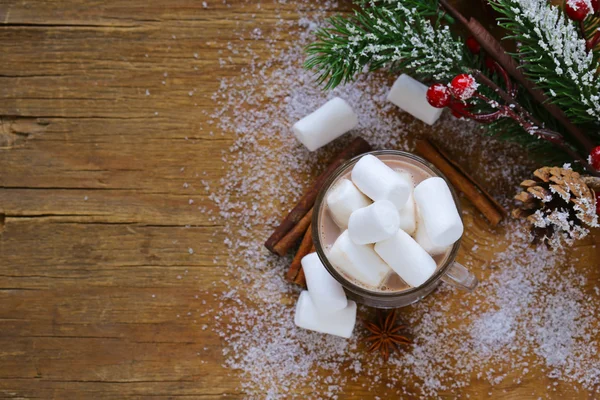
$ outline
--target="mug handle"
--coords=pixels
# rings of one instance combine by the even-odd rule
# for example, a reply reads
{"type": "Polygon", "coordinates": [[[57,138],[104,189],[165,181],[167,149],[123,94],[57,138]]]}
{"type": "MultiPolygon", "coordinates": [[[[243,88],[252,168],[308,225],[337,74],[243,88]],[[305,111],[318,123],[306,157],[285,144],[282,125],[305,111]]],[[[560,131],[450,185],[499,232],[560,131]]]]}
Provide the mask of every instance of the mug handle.
{"type": "Polygon", "coordinates": [[[455,261],[445,272],[441,277],[442,281],[453,286],[466,291],[471,292],[477,287],[478,281],[474,274],[461,264],[455,261]]]}

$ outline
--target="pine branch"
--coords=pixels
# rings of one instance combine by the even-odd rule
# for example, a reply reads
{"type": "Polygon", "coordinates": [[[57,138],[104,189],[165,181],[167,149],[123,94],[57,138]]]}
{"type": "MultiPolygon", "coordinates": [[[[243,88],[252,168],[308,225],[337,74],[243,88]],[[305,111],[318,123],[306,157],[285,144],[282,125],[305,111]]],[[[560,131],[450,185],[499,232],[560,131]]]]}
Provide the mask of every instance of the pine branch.
{"type": "MultiPolygon", "coordinates": [[[[434,16],[441,17],[449,24],[453,24],[455,19],[441,11],[438,5],[438,0],[402,0],[403,6],[409,9],[417,11],[418,15],[422,18],[426,18],[434,16]]],[[[394,9],[398,5],[398,0],[354,0],[354,3],[364,9],[381,7],[390,9],[394,9]]]]}
{"type": "MultiPolygon", "coordinates": [[[[315,70],[318,82],[329,89],[354,80],[359,73],[385,68],[394,72],[401,71],[407,73],[424,82],[448,83],[454,76],[476,69],[487,71],[487,75],[497,84],[500,78],[484,67],[483,56],[473,56],[460,39],[455,38],[443,21],[451,17],[438,8],[438,0],[383,0],[375,3],[368,0],[358,0],[363,9],[348,17],[339,16],[330,19],[328,27],[320,29],[317,33],[317,40],[306,49],[309,57],[305,64],[306,68],[315,70]]],[[[562,140],[559,147],[555,142],[554,147],[546,141],[539,140],[532,130],[509,118],[504,118],[485,127],[490,133],[522,144],[547,161],[581,159],[572,146],[562,140]]],[[[545,126],[539,130],[540,136],[551,131],[560,133],[559,137],[566,137],[562,128],[548,112],[533,100],[532,93],[520,89],[517,100],[522,107],[520,114],[529,114],[536,127],[543,120],[545,126]]],[[[475,113],[485,116],[495,112],[494,101],[501,100],[497,91],[483,85],[479,87],[482,95],[490,103],[473,98],[464,115],[475,113]]],[[[516,0],[493,0],[507,2],[516,0]]],[[[542,91],[536,91],[542,96],[542,91]]]]}
{"type": "Polygon", "coordinates": [[[526,75],[549,96],[552,102],[564,110],[567,115],[576,123],[600,123],[600,78],[598,74],[599,65],[593,53],[586,50],[585,40],[579,37],[579,33],[572,21],[568,20],[558,8],[550,5],[544,0],[489,0],[492,7],[504,16],[499,23],[511,33],[507,38],[513,39],[520,43],[517,56],[523,61],[522,68],[526,75]]]}
{"type": "Polygon", "coordinates": [[[351,17],[334,17],[329,20],[330,27],[317,31],[317,41],[307,47],[308,59],[304,66],[317,71],[319,83],[325,83],[325,88],[330,89],[353,80],[356,75],[366,70],[372,71],[385,67],[395,70],[403,70],[423,79],[447,80],[466,69],[469,64],[464,44],[452,36],[448,27],[441,24],[442,16],[438,13],[433,23],[423,16],[433,15],[432,4],[437,8],[437,1],[398,0],[358,11],[351,17]]]}

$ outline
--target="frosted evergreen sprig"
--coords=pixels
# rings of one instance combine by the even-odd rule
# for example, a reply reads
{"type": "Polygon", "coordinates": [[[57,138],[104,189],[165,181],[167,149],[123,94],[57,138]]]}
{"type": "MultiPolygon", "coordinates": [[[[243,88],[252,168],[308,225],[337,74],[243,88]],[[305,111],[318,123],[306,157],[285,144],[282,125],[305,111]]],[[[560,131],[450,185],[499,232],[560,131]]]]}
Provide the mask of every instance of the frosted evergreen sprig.
{"type": "Polygon", "coordinates": [[[527,76],[535,82],[537,86],[544,90],[554,104],[559,106],[576,123],[600,122],[600,78],[598,74],[599,64],[594,54],[586,49],[586,42],[580,35],[575,25],[556,7],[551,5],[545,0],[491,0],[490,4],[504,16],[499,23],[511,33],[508,37],[519,42],[518,55],[523,62],[522,67],[527,76]]]}
{"type": "Polygon", "coordinates": [[[419,78],[446,81],[468,69],[464,45],[461,41],[454,38],[447,26],[441,23],[442,16],[438,15],[433,23],[423,16],[435,14],[437,2],[428,1],[396,0],[372,5],[348,17],[334,17],[329,19],[329,27],[320,29],[316,34],[317,40],[306,49],[309,57],[304,66],[317,71],[319,83],[325,83],[325,88],[329,89],[353,80],[356,75],[366,70],[373,71],[383,67],[409,72],[419,78]]]}

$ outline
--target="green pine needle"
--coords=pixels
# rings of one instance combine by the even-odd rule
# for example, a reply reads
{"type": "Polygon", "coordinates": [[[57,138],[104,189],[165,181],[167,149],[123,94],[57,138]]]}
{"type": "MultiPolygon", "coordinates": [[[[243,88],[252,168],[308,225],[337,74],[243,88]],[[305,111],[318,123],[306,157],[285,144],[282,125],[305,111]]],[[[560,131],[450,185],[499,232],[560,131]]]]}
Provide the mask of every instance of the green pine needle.
{"type": "MultiPolygon", "coordinates": [[[[349,16],[339,16],[328,19],[328,27],[319,29],[316,34],[316,41],[307,47],[308,58],[304,67],[315,71],[317,82],[328,89],[353,81],[361,73],[385,68],[394,73],[404,72],[425,83],[432,82],[448,83],[455,75],[468,72],[474,68],[484,70],[499,86],[503,83],[493,74],[485,69],[482,57],[471,55],[461,39],[454,36],[446,23],[454,21],[439,9],[438,0],[386,0],[375,2],[368,0],[356,0],[362,9],[349,16]]],[[[558,56],[550,54],[544,50],[535,34],[535,24],[525,21],[513,5],[525,2],[538,5],[544,2],[544,11],[548,11],[544,0],[491,0],[495,8],[504,15],[503,26],[510,31],[509,37],[522,43],[516,56],[525,61],[524,70],[562,109],[574,111],[568,113],[576,122],[591,124],[597,129],[598,120],[586,111],[591,107],[585,101],[598,101],[598,71],[586,75],[583,67],[576,70],[582,74],[565,77],[557,75],[556,62],[566,62],[558,56]],[[578,83],[586,83],[591,80],[597,86],[583,88],[578,83]],[[574,118],[574,114],[586,114],[579,118],[574,118]]],[[[567,155],[550,144],[527,133],[513,119],[503,118],[485,127],[488,133],[497,137],[519,143],[541,161],[561,163],[570,160],[567,155]]],[[[533,100],[527,91],[521,90],[518,95],[518,102],[529,112],[545,123],[547,128],[560,132],[568,138],[568,134],[544,108],[533,100]]],[[[472,112],[487,113],[495,111],[487,104],[475,101],[472,112]]],[[[482,85],[478,90],[490,99],[500,100],[494,91],[482,85]]],[[[597,54],[592,56],[596,67],[597,54]]],[[[565,23],[557,18],[556,25],[565,23]]],[[[554,35],[553,29],[545,34],[554,35]]],[[[590,21],[587,29],[593,29],[590,21]]],[[[568,40],[562,35],[559,40],[568,40]]]]}
{"type": "Polygon", "coordinates": [[[524,73],[544,91],[553,103],[560,107],[573,122],[580,124],[595,124],[596,128],[590,131],[598,134],[597,126],[600,122],[600,82],[598,56],[595,52],[588,51],[585,47],[585,42],[574,22],[568,19],[560,9],[547,3],[546,0],[489,0],[492,7],[504,16],[498,22],[510,33],[505,37],[519,42],[518,53],[514,56],[519,59],[524,73]]]}
{"type": "Polygon", "coordinates": [[[465,59],[465,47],[462,41],[454,38],[447,26],[441,24],[443,16],[437,8],[437,1],[400,0],[392,3],[379,3],[356,12],[353,16],[347,17],[338,16],[329,19],[329,26],[316,32],[317,41],[307,47],[308,58],[305,67],[316,71],[318,84],[324,84],[326,90],[354,80],[359,73],[387,67],[393,71],[402,70],[424,79],[446,80],[468,69],[468,55],[465,59]],[[426,16],[435,16],[435,22],[431,22],[426,16]]]}

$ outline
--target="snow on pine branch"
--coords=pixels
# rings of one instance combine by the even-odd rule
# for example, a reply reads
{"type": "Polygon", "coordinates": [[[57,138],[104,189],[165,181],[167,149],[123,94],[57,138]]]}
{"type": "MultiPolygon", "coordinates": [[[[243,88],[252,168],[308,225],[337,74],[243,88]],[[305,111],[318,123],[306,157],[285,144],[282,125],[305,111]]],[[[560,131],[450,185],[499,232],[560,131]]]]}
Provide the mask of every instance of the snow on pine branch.
{"type": "MultiPolygon", "coordinates": [[[[331,88],[354,79],[356,75],[365,69],[374,70],[385,67],[411,72],[422,78],[432,78],[436,80],[448,80],[462,71],[464,44],[453,37],[448,27],[439,23],[434,24],[422,15],[430,9],[420,10],[416,7],[409,8],[403,3],[415,4],[409,0],[399,0],[396,4],[371,7],[358,12],[352,17],[339,17],[330,19],[330,26],[317,32],[317,41],[308,47],[309,58],[306,63],[306,67],[314,69],[319,73],[319,82],[327,82],[326,87],[331,88]]],[[[428,3],[424,2],[423,7],[428,3]]]]}
{"type": "Polygon", "coordinates": [[[600,78],[597,71],[600,66],[594,59],[593,53],[586,50],[585,40],[581,37],[574,23],[568,19],[556,6],[551,5],[545,0],[492,0],[492,5],[507,17],[500,23],[513,33],[509,36],[520,41],[519,52],[524,61],[523,67],[526,73],[549,95],[553,102],[560,106],[576,122],[587,122],[600,121],[600,78]]]}

